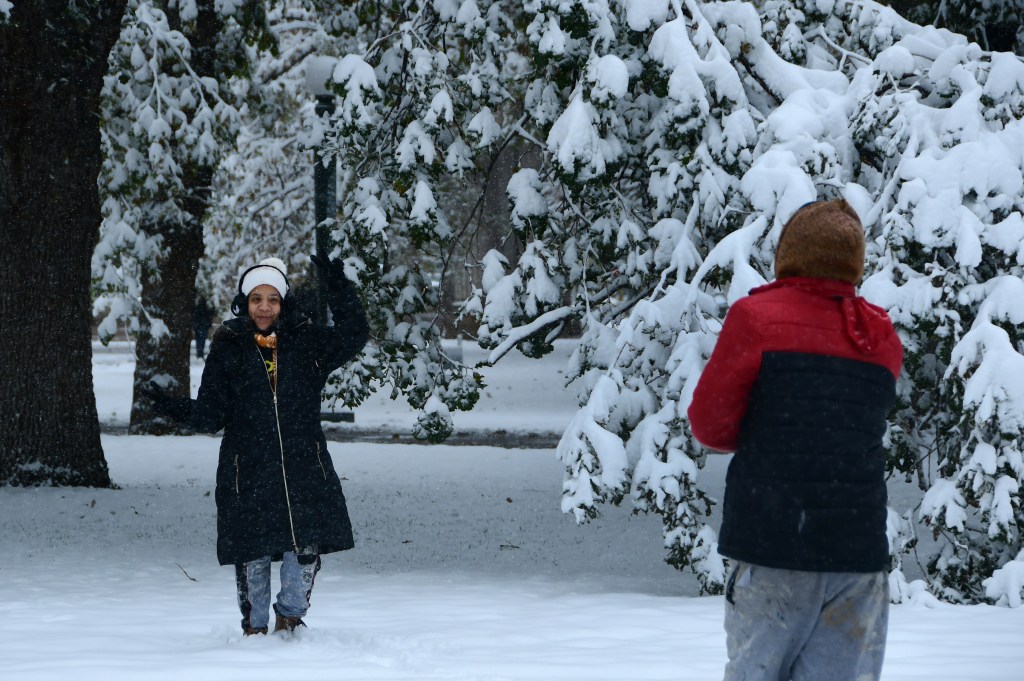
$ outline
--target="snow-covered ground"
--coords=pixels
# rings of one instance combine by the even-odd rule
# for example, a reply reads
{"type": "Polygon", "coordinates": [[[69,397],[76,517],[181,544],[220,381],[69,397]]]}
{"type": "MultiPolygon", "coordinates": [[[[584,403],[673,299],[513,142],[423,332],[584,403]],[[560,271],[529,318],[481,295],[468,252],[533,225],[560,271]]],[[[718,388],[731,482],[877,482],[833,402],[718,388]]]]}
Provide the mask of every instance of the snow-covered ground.
{"type": "MultiPolygon", "coordinates": [[[[611,508],[592,524],[579,528],[559,512],[561,470],[552,450],[352,443],[331,443],[331,452],[343,477],[357,536],[356,550],[325,557],[305,629],[296,637],[240,637],[232,570],[215,564],[213,482],[218,438],[106,436],[103,441],[116,489],[0,489],[0,680],[251,680],[312,679],[509,681],[604,680],[627,681],[720,679],[725,658],[721,597],[696,598],[694,579],[663,564],[658,520],[611,508]]],[[[885,681],[1020,681],[1024,676],[1024,609],[938,605],[921,602],[893,607],[885,681]]],[[[494,409],[476,415],[476,428],[539,430],[532,411],[540,409],[551,424],[569,417],[574,399],[560,390],[560,358],[535,362],[511,356],[502,374],[489,375],[494,409]]],[[[101,417],[127,413],[130,355],[97,352],[95,373],[101,417]]],[[[357,424],[399,428],[413,419],[398,405],[370,405],[356,411],[357,424]]],[[[705,472],[709,488],[718,492],[727,458],[713,458],[705,472]]]]}

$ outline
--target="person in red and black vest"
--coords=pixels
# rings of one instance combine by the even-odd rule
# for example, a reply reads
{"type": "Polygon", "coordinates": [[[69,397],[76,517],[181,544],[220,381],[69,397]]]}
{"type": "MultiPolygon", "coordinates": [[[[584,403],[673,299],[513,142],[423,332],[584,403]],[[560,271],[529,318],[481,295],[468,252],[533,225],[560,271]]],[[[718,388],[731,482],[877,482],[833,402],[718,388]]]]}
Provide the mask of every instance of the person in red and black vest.
{"type": "Polygon", "coordinates": [[[884,654],[888,616],[888,555],[884,436],[902,363],[903,347],[886,312],[858,295],[855,288],[864,273],[865,233],[856,212],[843,200],[815,202],[801,207],[784,226],[777,244],[774,281],[735,302],[727,313],[716,345],[696,387],[688,412],[693,437],[710,450],[735,453],[728,467],[719,550],[733,565],[726,587],[727,680],[867,680],[879,678],[884,654]]]}

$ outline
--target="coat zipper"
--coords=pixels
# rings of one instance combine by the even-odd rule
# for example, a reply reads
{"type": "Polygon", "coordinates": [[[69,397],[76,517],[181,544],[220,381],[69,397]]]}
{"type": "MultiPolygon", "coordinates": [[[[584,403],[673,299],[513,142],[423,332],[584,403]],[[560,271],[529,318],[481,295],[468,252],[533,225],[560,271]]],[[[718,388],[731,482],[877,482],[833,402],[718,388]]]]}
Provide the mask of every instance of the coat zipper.
{"type": "Polygon", "coordinates": [[[321,450],[320,445],[318,440],[316,443],[316,452],[317,456],[325,481],[328,479],[326,473],[326,471],[321,458],[320,454],[321,450]]]}
{"type": "MultiPolygon", "coordinates": [[[[289,493],[286,469],[285,466],[285,456],[280,425],[277,396],[275,391],[273,398],[278,437],[281,456],[281,460],[282,476],[284,484],[290,529],[295,553],[299,553],[298,543],[296,538],[289,493]]],[[[277,370],[275,365],[275,371],[277,370]]]]}
{"type": "Polygon", "coordinates": [[[239,467],[239,458],[236,453],[234,461],[236,472],[235,489],[236,487],[236,495],[240,493],[240,489],[239,480],[240,476],[239,467]]]}
{"type": "MultiPolygon", "coordinates": [[[[267,376],[268,384],[272,392],[276,425],[280,452],[282,476],[284,487],[291,536],[296,554],[299,553],[297,538],[296,538],[286,471],[285,462],[285,455],[281,431],[277,395],[275,386],[268,372],[267,376]]],[[[278,378],[277,374],[279,370],[276,347],[274,353],[274,360],[275,379],[278,378]]],[[[254,346],[257,352],[257,358],[260,362],[265,372],[266,370],[265,364],[257,346],[254,346]]]]}

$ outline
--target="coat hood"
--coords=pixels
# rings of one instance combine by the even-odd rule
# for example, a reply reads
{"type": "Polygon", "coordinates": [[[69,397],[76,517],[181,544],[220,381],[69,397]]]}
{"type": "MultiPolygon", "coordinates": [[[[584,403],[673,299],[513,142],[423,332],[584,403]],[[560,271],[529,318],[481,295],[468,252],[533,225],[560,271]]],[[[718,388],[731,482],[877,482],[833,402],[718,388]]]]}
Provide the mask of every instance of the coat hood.
{"type": "Polygon", "coordinates": [[[867,302],[863,297],[845,297],[841,299],[846,334],[859,349],[866,353],[875,353],[891,332],[892,324],[886,312],[877,306],[867,302]]]}

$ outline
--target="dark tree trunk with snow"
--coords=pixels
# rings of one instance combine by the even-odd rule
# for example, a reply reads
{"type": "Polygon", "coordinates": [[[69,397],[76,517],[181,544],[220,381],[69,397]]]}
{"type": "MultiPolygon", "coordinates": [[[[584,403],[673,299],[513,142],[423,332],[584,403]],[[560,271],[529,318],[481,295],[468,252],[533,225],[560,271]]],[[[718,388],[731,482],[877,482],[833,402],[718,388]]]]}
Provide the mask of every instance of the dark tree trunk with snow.
{"type": "MultiPolygon", "coordinates": [[[[195,295],[195,278],[199,260],[203,253],[203,233],[199,216],[186,225],[162,225],[159,231],[164,237],[159,277],[152,273],[144,280],[142,304],[148,315],[161,319],[167,327],[167,334],[155,336],[146,317],[141,317],[136,349],[137,359],[133,382],[134,395],[140,395],[140,387],[148,387],[150,381],[156,379],[159,384],[166,386],[168,393],[180,397],[188,397],[190,382],[190,343],[195,295]]],[[[130,426],[133,433],[168,434],[178,430],[176,424],[152,412],[150,401],[135,399],[132,406],[130,426]]]]}
{"type": "MultiPolygon", "coordinates": [[[[142,305],[148,315],[162,320],[169,330],[166,335],[155,337],[147,318],[141,318],[136,351],[137,360],[133,384],[134,395],[130,421],[132,433],[167,434],[177,431],[177,426],[153,412],[150,399],[141,398],[140,387],[146,387],[154,378],[174,396],[188,397],[190,384],[190,342],[193,334],[192,321],[196,296],[195,279],[199,262],[204,252],[202,220],[207,209],[215,167],[202,164],[186,170],[184,181],[185,193],[178,200],[187,218],[185,223],[163,222],[154,226],[154,232],[163,236],[164,250],[159,258],[159,273],[148,273],[143,283],[142,305]]],[[[217,45],[220,23],[212,0],[201,0],[196,3],[198,11],[194,30],[185,31],[193,49],[190,65],[198,76],[218,77],[217,45]]],[[[183,30],[176,8],[166,8],[172,28],[183,30]]]]}
{"type": "Polygon", "coordinates": [[[0,19],[0,248],[3,258],[0,274],[0,372],[5,379],[0,395],[0,484],[19,485],[41,484],[107,486],[111,485],[101,446],[91,369],[91,260],[101,218],[96,180],[101,162],[98,105],[108,52],[117,37],[125,0],[40,1],[15,3],[7,23],[0,19]]]}

